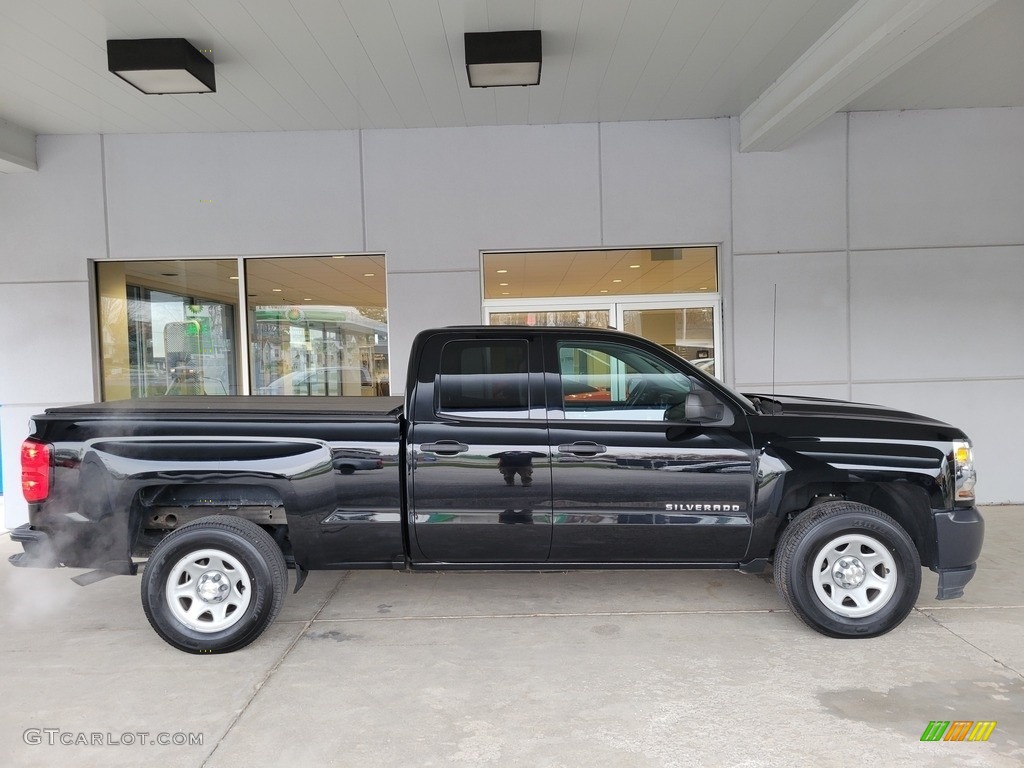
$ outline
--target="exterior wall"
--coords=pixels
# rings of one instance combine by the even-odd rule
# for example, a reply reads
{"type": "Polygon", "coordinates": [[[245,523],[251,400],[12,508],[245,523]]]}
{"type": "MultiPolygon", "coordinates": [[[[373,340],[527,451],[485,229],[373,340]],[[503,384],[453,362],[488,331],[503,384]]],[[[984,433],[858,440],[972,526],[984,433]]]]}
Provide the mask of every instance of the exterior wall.
{"type": "Polygon", "coordinates": [[[393,384],[401,386],[411,337],[425,325],[480,322],[481,312],[480,250],[720,243],[729,377],[744,389],[768,389],[774,377],[776,390],[861,399],[911,408],[961,425],[976,439],[982,501],[1024,501],[1013,477],[1014,434],[1024,428],[1024,353],[1022,303],[1012,295],[1024,276],[1024,109],[836,115],[781,153],[739,154],[736,120],[340,132],[39,137],[39,172],[0,176],[0,300],[6,322],[0,324],[0,419],[7,526],[25,521],[16,461],[28,418],[48,406],[93,400],[96,395],[88,259],[178,258],[269,254],[383,252],[387,255],[393,384]]]}
{"type": "Polygon", "coordinates": [[[961,426],[975,441],[980,502],[996,503],[1022,500],[1024,493],[1014,479],[1019,436],[1024,429],[1024,303],[1019,299],[1024,273],[1024,109],[981,109],[837,114],[782,153],[733,155],[734,277],[735,384],[745,390],[777,390],[879,403],[930,415],[961,426]],[[771,349],[775,332],[774,377],[771,349]]]}

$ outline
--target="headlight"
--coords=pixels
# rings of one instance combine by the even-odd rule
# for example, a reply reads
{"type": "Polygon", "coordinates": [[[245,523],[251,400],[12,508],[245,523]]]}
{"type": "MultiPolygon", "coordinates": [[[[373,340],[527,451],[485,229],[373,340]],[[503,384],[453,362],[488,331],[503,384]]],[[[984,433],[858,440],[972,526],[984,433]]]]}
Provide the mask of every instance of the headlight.
{"type": "Polygon", "coordinates": [[[953,441],[953,456],[955,471],[955,494],[954,498],[956,506],[972,506],[975,502],[976,472],[974,466],[974,459],[972,446],[969,440],[953,441]]]}

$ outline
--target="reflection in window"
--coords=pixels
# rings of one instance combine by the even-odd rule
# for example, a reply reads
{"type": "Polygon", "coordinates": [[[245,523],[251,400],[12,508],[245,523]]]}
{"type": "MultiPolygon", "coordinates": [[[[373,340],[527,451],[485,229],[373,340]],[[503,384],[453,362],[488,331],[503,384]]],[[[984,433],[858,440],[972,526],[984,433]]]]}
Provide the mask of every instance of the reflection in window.
{"type": "Polygon", "coordinates": [[[251,369],[253,394],[287,396],[333,396],[388,395],[390,389],[384,256],[348,256],[253,259],[246,262],[247,303],[252,340],[251,369]]]}
{"type": "Polygon", "coordinates": [[[386,277],[382,255],[118,262],[106,261],[96,264],[102,396],[107,400],[173,395],[229,395],[242,394],[240,322],[246,319],[250,365],[248,392],[255,394],[292,395],[389,395],[386,277]],[[239,312],[241,277],[245,277],[246,313],[239,312]],[[245,276],[239,274],[239,264],[244,264],[245,276]]]}
{"type": "Polygon", "coordinates": [[[486,342],[472,341],[468,342],[450,342],[443,348],[438,386],[438,411],[463,416],[486,416],[506,418],[525,418],[529,414],[527,341],[496,341],[486,342]]]}
{"type": "Polygon", "coordinates": [[[656,342],[679,355],[710,375],[716,375],[715,356],[714,309],[710,306],[698,307],[663,309],[628,309],[623,312],[624,330],[656,342]]]}
{"type": "Polygon", "coordinates": [[[237,288],[231,278],[237,269],[235,260],[210,260],[193,262],[163,261],[137,262],[104,262],[97,265],[99,296],[99,320],[103,397],[108,400],[173,395],[224,395],[238,393],[234,341],[236,333],[234,306],[237,299],[237,288]]]}
{"type": "Polygon", "coordinates": [[[494,325],[519,325],[545,327],[576,327],[609,328],[609,310],[556,310],[552,311],[502,312],[489,312],[489,324],[494,325]]]}
{"type": "Polygon", "coordinates": [[[688,377],[643,352],[616,344],[587,344],[559,343],[558,350],[565,417],[570,419],[635,420],[664,420],[667,409],[684,401],[693,386],[688,377]]]}

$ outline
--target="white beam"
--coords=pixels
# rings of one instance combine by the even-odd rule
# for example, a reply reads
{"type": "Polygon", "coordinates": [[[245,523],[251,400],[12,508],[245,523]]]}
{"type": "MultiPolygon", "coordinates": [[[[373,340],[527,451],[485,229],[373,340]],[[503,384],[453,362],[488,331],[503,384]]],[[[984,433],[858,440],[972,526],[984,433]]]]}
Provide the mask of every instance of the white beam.
{"type": "Polygon", "coordinates": [[[853,100],[996,1],[992,0],[861,0],[816,42],[740,116],[740,151],[774,151],[784,148],[798,136],[849,104],[853,100]]]}
{"type": "Polygon", "coordinates": [[[35,143],[36,135],[32,132],[19,126],[0,120],[0,173],[11,173],[37,170],[35,143]]]}

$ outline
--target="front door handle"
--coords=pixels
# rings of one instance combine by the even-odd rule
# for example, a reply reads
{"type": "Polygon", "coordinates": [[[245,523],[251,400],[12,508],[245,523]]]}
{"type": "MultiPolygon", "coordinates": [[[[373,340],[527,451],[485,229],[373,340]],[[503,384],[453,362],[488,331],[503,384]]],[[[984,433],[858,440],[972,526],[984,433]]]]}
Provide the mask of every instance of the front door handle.
{"type": "Polygon", "coordinates": [[[427,453],[433,453],[442,456],[454,456],[460,453],[467,452],[470,448],[466,444],[451,440],[443,440],[435,443],[425,443],[420,445],[420,451],[427,453]]]}
{"type": "Polygon", "coordinates": [[[607,447],[590,441],[581,441],[570,444],[563,444],[558,446],[559,453],[567,453],[579,456],[592,456],[607,452],[607,447]]]}

